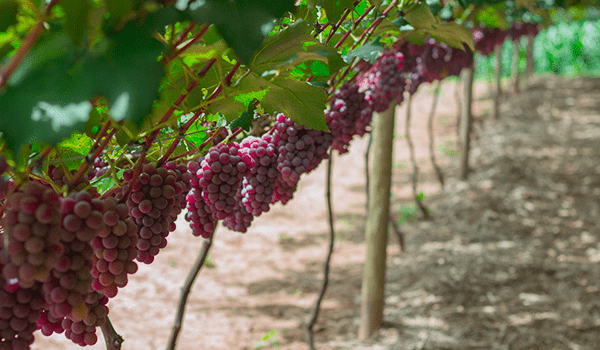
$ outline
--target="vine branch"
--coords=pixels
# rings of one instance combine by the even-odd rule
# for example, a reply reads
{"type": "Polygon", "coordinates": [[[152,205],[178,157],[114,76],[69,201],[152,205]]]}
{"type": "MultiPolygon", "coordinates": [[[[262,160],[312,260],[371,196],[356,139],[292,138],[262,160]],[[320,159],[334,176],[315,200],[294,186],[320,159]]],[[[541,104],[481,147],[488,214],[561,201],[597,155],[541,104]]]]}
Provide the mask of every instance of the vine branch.
{"type": "Polygon", "coordinates": [[[440,93],[442,80],[438,80],[437,84],[434,91],[432,106],[429,116],[428,121],[429,146],[430,159],[435,170],[438,179],[440,183],[442,188],[444,187],[444,176],[440,168],[436,162],[435,155],[434,144],[433,121],[440,93]]]}
{"type": "Polygon", "coordinates": [[[405,135],[409,147],[410,155],[410,159],[413,167],[412,182],[412,191],[417,204],[417,205],[425,218],[429,217],[428,209],[424,206],[420,197],[417,193],[417,189],[418,175],[419,170],[416,161],[414,147],[410,133],[411,110],[412,100],[413,95],[410,93],[407,102],[406,122],[405,127],[405,135]]]}
{"type": "Polygon", "coordinates": [[[121,350],[121,346],[124,341],[123,337],[117,333],[112,324],[110,320],[107,315],[106,321],[101,327],[105,342],[107,350],[121,350]]]}
{"type": "Polygon", "coordinates": [[[190,271],[182,288],[176,317],[173,325],[169,342],[166,350],[175,350],[177,339],[182,327],[186,304],[193,285],[205,261],[213,241],[216,229],[210,237],[204,240],[199,254],[190,271]]]}
{"type": "Polygon", "coordinates": [[[326,259],[324,263],[324,274],[322,286],[314,308],[312,314],[306,327],[306,332],[307,340],[310,350],[315,350],[313,329],[318,317],[322,301],[328,285],[329,279],[330,262],[333,251],[335,239],[334,221],[332,203],[331,199],[332,195],[331,187],[332,183],[332,173],[333,151],[331,148],[330,152],[330,156],[328,161],[326,183],[326,198],[328,210],[328,218],[330,231],[328,251],[326,259]]]}

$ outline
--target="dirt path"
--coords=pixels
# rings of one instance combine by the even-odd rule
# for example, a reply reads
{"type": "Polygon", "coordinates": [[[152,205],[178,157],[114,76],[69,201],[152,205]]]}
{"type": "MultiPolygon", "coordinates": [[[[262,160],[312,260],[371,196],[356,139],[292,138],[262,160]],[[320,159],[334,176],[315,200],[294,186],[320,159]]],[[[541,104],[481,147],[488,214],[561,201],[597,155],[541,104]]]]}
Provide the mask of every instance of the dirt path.
{"type": "MultiPolygon", "coordinates": [[[[422,173],[420,187],[434,219],[427,221],[411,221],[410,167],[406,140],[399,136],[396,140],[393,193],[394,214],[406,213],[409,221],[401,226],[407,237],[408,252],[400,254],[395,236],[390,238],[386,320],[395,324],[397,329],[382,329],[372,342],[357,343],[361,272],[364,255],[364,155],[367,139],[354,140],[349,154],[334,159],[334,206],[337,234],[330,285],[316,329],[318,349],[410,349],[419,345],[423,349],[463,349],[470,345],[485,349],[593,349],[600,339],[599,292],[600,231],[597,223],[600,176],[600,80],[550,78],[535,84],[530,91],[506,104],[501,122],[487,122],[474,146],[473,177],[467,182],[456,182],[456,167],[454,83],[444,82],[437,115],[436,130],[437,157],[451,184],[442,192],[428,161],[426,121],[431,103],[430,86],[423,86],[414,100],[412,132],[422,173]]],[[[203,269],[190,297],[178,349],[282,349],[307,349],[301,324],[307,319],[319,290],[328,231],[324,195],[325,165],[303,178],[294,199],[285,206],[278,205],[256,220],[245,235],[219,228],[210,256],[211,267],[203,269]],[[273,340],[261,341],[264,334],[275,329],[273,340]]],[[[169,244],[150,267],[144,265],[110,304],[110,316],[116,329],[126,340],[122,349],[165,349],[173,321],[180,288],[202,242],[190,234],[182,220],[169,238],[169,244]]],[[[34,349],[79,349],[60,335],[46,338],[38,334],[34,349]]],[[[487,84],[477,84],[475,114],[485,119],[492,102],[485,99],[487,84]]],[[[395,133],[403,136],[405,108],[400,108],[395,133]]],[[[103,342],[88,349],[105,349],[103,342]]]]}

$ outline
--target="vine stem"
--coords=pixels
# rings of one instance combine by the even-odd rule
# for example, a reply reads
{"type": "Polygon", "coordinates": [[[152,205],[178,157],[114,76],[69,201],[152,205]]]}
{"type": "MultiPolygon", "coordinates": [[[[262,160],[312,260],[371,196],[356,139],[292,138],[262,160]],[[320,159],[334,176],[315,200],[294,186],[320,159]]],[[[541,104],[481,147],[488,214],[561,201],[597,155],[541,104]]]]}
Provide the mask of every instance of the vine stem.
{"type": "Polygon", "coordinates": [[[332,204],[332,192],[331,188],[332,184],[332,173],[333,151],[331,148],[328,162],[326,182],[326,198],[328,210],[328,218],[330,231],[328,251],[326,259],[324,263],[324,275],[321,289],[311,316],[307,325],[306,326],[306,332],[307,340],[310,350],[315,350],[313,329],[319,314],[321,304],[329,282],[329,277],[330,263],[334,247],[335,239],[334,220],[332,204]]]}
{"type": "Polygon", "coordinates": [[[48,16],[53,7],[58,4],[59,0],[51,0],[45,11],[45,15],[35,26],[18,48],[17,51],[12,58],[7,64],[0,75],[0,89],[2,89],[6,84],[11,76],[33,46],[44,28],[46,16],[48,16]]]}
{"type": "Polygon", "coordinates": [[[415,154],[414,147],[410,133],[411,111],[412,99],[413,95],[410,93],[407,102],[406,122],[405,127],[405,136],[409,147],[410,155],[410,159],[413,167],[412,182],[412,191],[417,204],[417,205],[425,218],[429,217],[428,211],[423,204],[417,193],[417,189],[418,175],[419,170],[417,164],[415,154]]]}
{"type": "Polygon", "coordinates": [[[107,315],[106,321],[101,327],[102,332],[105,340],[107,350],[120,350],[121,346],[124,341],[123,337],[117,333],[112,324],[110,320],[107,315]]]}
{"type": "Polygon", "coordinates": [[[436,172],[437,176],[442,188],[444,187],[444,176],[440,168],[436,162],[434,148],[434,143],[433,122],[440,93],[442,80],[438,80],[437,84],[434,91],[432,106],[429,116],[428,121],[429,145],[430,159],[434,168],[436,172]]]}
{"type": "Polygon", "coordinates": [[[193,285],[205,261],[213,241],[216,230],[216,228],[210,237],[204,240],[201,250],[188,275],[182,288],[176,317],[173,325],[167,350],[175,350],[177,339],[182,327],[186,304],[193,285]]]}

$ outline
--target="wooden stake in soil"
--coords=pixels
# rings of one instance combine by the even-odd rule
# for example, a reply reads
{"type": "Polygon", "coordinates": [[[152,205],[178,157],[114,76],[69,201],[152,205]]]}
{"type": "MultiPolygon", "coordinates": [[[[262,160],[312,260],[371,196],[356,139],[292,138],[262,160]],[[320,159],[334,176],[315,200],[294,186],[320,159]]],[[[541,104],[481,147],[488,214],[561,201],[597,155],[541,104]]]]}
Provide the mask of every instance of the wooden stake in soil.
{"type": "Polygon", "coordinates": [[[418,207],[425,218],[429,218],[428,209],[422,204],[422,197],[417,192],[418,174],[419,170],[417,164],[415,154],[414,147],[410,133],[411,112],[412,102],[412,95],[409,94],[407,102],[406,122],[405,127],[405,136],[409,147],[410,155],[410,159],[413,167],[412,184],[412,191],[418,207]]]}
{"type": "Polygon", "coordinates": [[[430,159],[435,170],[437,176],[442,188],[444,187],[444,177],[442,172],[440,168],[436,162],[435,156],[433,122],[437,105],[439,98],[441,87],[441,80],[438,80],[434,93],[432,106],[428,120],[429,145],[430,159]]]}
{"type": "Polygon", "coordinates": [[[463,90],[461,122],[460,136],[461,142],[460,180],[466,180],[468,176],[469,168],[470,138],[472,127],[472,101],[473,71],[473,67],[465,68],[461,71],[461,80],[463,83],[463,90]]]}
{"type": "MultiPolygon", "coordinates": [[[[371,146],[373,137],[373,133],[369,133],[369,139],[367,147],[365,153],[365,169],[366,191],[366,209],[368,212],[369,198],[369,159],[371,146]]],[[[402,232],[397,224],[394,220],[393,216],[390,212],[389,218],[390,226],[397,237],[400,249],[401,252],[406,250],[404,236],[402,232]]]]}
{"type": "Polygon", "coordinates": [[[525,75],[526,79],[530,78],[534,71],[534,65],[535,65],[533,57],[533,46],[535,38],[535,35],[529,35],[527,36],[526,57],[526,71],[525,75]]]}
{"type": "Polygon", "coordinates": [[[373,113],[373,169],[369,189],[370,193],[369,207],[366,225],[366,256],[364,265],[361,298],[361,324],[359,330],[359,339],[364,340],[370,337],[375,330],[381,327],[383,319],[384,293],[385,281],[390,201],[391,176],[392,172],[392,158],[395,110],[396,104],[392,103],[384,113],[373,113]]]}
{"type": "Polygon", "coordinates": [[[310,319],[306,327],[307,340],[310,350],[315,350],[313,329],[319,315],[320,307],[322,301],[328,285],[328,282],[331,258],[333,251],[335,239],[334,222],[332,203],[331,197],[332,195],[331,190],[332,174],[333,148],[330,151],[330,156],[328,162],[326,184],[326,199],[328,210],[328,219],[330,231],[328,253],[324,265],[324,274],[322,286],[310,319]]]}
{"type": "Polygon", "coordinates": [[[500,116],[500,103],[502,92],[501,82],[502,70],[502,60],[501,56],[502,50],[502,44],[499,44],[494,47],[494,53],[496,57],[495,78],[496,86],[495,84],[494,107],[493,113],[494,115],[494,119],[498,120],[500,116]]]}
{"type": "Polygon", "coordinates": [[[513,86],[513,90],[514,94],[519,93],[520,89],[519,83],[520,77],[519,69],[520,51],[520,39],[517,39],[513,40],[513,61],[512,72],[513,86]]]}

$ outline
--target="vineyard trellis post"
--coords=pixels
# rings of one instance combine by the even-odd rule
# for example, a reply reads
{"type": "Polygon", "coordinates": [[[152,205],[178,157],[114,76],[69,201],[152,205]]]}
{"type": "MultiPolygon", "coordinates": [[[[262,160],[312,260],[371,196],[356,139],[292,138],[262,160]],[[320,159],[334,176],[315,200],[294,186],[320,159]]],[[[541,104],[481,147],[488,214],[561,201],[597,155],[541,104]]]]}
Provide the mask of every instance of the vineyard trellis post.
{"type": "Polygon", "coordinates": [[[530,33],[527,37],[526,56],[526,70],[525,75],[526,79],[529,79],[532,75],[534,71],[534,69],[535,63],[534,65],[533,48],[535,39],[535,35],[530,33]]]}
{"type": "Polygon", "coordinates": [[[372,169],[369,187],[369,205],[365,230],[366,250],[366,256],[363,271],[363,277],[361,295],[361,322],[359,330],[359,339],[364,340],[370,337],[374,331],[380,327],[383,321],[384,294],[385,284],[390,198],[394,126],[394,120],[396,112],[396,104],[394,101],[385,112],[373,114],[373,126],[372,169]]]}
{"type": "Polygon", "coordinates": [[[496,60],[495,71],[495,79],[494,102],[494,107],[493,111],[494,119],[498,120],[500,116],[500,103],[502,95],[502,86],[501,82],[502,74],[502,44],[499,44],[494,47],[494,52],[496,60]]]}
{"type": "Polygon", "coordinates": [[[460,180],[466,180],[468,176],[469,170],[470,138],[472,127],[472,92],[474,72],[473,66],[468,68],[464,68],[461,73],[461,80],[463,84],[462,102],[461,111],[462,111],[460,125],[461,153],[460,166],[460,180]]]}

